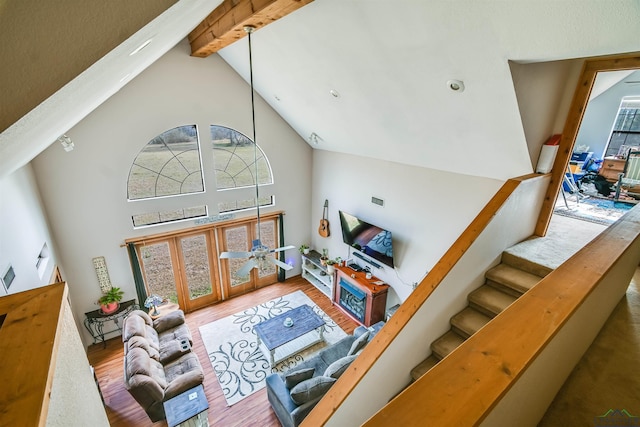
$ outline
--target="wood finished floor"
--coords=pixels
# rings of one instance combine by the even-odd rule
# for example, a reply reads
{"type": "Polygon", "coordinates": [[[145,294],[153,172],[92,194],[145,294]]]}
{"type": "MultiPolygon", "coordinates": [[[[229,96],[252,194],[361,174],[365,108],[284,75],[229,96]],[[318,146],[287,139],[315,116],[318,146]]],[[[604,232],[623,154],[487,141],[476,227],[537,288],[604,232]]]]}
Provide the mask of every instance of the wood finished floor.
{"type": "MultiPolygon", "coordinates": [[[[205,373],[204,387],[209,405],[208,416],[210,425],[218,427],[237,426],[256,426],[267,427],[280,425],[267,399],[265,388],[230,407],[227,405],[209,360],[198,330],[200,326],[285,294],[301,290],[309,297],[347,333],[352,334],[357,324],[332,305],[327,297],[299,275],[282,283],[277,283],[238,297],[186,314],[187,323],[193,335],[194,348],[205,373]]],[[[167,425],[165,421],[152,423],[144,411],[125,389],[123,381],[123,346],[120,336],[107,341],[105,349],[102,344],[90,346],[87,351],[90,364],[94,367],[104,399],[110,425],[115,427],[136,426],[150,426],[159,427],[167,425]]]]}

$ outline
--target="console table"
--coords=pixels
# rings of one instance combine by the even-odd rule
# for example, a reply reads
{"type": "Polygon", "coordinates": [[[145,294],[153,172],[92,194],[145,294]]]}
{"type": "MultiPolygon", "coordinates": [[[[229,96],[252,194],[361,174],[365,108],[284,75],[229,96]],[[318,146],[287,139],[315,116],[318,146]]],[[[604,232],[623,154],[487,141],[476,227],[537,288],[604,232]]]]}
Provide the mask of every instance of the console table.
{"type": "Polygon", "coordinates": [[[335,291],[333,300],[340,309],[353,319],[365,326],[369,327],[378,322],[384,320],[385,316],[386,303],[389,286],[374,276],[367,280],[365,271],[357,272],[347,267],[336,266],[335,291]]]}
{"type": "Polygon", "coordinates": [[[101,341],[106,348],[105,335],[115,332],[122,332],[122,329],[119,323],[119,320],[127,316],[129,313],[138,308],[137,304],[135,304],[135,300],[128,300],[130,301],[121,302],[117,311],[109,314],[103,314],[100,309],[85,313],[85,317],[84,324],[86,328],[90,333],[94,340],[93,344],[95,344],[101,341]],[[112,320],[116,328],[105,331],[104,328],[104,324],[112,320]]]}

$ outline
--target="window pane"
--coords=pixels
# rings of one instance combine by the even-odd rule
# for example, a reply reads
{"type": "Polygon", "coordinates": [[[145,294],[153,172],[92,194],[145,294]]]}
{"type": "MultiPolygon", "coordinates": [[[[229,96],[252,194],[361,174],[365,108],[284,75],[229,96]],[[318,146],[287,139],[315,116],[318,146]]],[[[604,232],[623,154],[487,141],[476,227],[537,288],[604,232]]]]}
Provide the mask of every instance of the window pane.
{"type": "MultiPolygon", "coordinates": [[[[218,212],[223,213],[244,210],[252,208],[255,208],[255,198],[251,198],[253,199],[248,199],[218,203],[218,212]]],[[[274,206],[274,196],[267,196],[265,197],[260,197],[260,206],[274,206]]]]}
{"type": "MultiPolygon", "coordinates": [[[[247,226],[242,225],[237,227],[227,228],[225,231],[225,239],[227,246],[227,251],[232,252],[245,252],[250,250],[248,243],[248,239],[249,239],[247,226]]],[[[240,278],[236,273],[250,259],[246,258],[231,258],[233,259],[228,259],[231,282],[231,287],[242,285],[249,282],[250,278],[250,274],[240,278]]]]}
{"type": "Polygon", "coordinates": [[[128,199],[133,200],[147,198],[185,194],[204,191],[204,181],[202,175],[197,129],[195,125],[186,125],[166,131],[153,139],[141,150],[134,161],[130,171],[128,182],[128,199]]]}
{"type": "Polygon", "coordinates": [[[145,281],[149,295],[156,294],[173,302],[178,304],[177,294],[169,245],[166,241],[160,243],[147,245],[140,247],[140,255],[142,267],[144,271],[145,281]]]}
{"type": "Polygon", "coordinates": [[[255,185],[256,162],[258,169],[258,184],[269,184],[273,182],[270,166],[263,152],[259,146],[255,147],[252,141],[244,135],[232,129],[220,126],[210,125],[210,131],[213,151],[217,190],[245,187],[255,185]],[[257,152],[253,149],[257,147],[257,152]]]}
{"type": "Polygon", "coordinates": [[[182,220],[207,216],[207,206],[197,206],[177,210],[157,212],[152,212],[134,215],[132,217],[134,227],[138,227],[182,220]]]}
{"type": "MultiPolygon", "coordinates": [[[[255,228],[256,232],[256,236],[260,236],[261,244],[272,249],[277,247],[275,239],[275,220],[269,220],[267,221],[261,221],[260,226],[260,234],[257,233],[257,223],[255,228]]],[[[261,278],[266,276],[271,275],[276,273],[276,269],[275,265],[269,262],[270,263],[261,263],[259,266],[258,273],[261,278]]],[[[276,256],[279,254],[275,253],[268,256],[276,256]]]]}
{"type": "Polygon", "coordinates": [[[211,279],[209,261],[207,240],[205,235],[197,235],[180,239],[181,245],[182,255],[184,263],[189,297],[192,300],[212,293],[211,279]]]}

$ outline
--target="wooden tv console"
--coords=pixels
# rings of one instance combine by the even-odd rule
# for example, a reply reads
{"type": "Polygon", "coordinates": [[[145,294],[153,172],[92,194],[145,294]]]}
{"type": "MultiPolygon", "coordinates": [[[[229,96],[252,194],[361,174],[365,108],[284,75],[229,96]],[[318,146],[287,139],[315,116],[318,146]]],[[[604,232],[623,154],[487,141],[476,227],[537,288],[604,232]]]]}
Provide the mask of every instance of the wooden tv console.
{"type": "Polygon", "coordinates": [[[372,275],[371,279],[367,279],[365,271],[357,272],[348,267],[340,266],[336,266],[333,300],[336,305],[347,315],[363,325],[368,327],[384,319],[385,317],[386,302],[389,285],[385,284],[378,278],[372,275]],[[352,300],[360,305],[354,309],[349,309],[346,305],[344,299],[347,295],[352,300]]]}

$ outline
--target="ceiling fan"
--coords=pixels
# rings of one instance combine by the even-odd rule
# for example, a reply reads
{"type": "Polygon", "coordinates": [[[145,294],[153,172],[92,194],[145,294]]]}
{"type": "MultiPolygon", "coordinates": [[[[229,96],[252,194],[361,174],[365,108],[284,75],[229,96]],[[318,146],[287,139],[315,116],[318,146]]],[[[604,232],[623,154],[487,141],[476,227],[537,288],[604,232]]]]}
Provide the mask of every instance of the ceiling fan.
{"type": "Polygon", "coordinates": [[[218,258],[225,259],[250,258],[236,273],[237,276],[242,277],[247,276],[253,268],[258,267],[262,269],[266,268],[270,264],[275,265],[285,270],[289,270],[294,267],[277,259],[272,254],[295,248],[295,246],[286,246],[272,249],[262,244],[261,239],[259,190],[258,181],[257,143],[256,139],[255,112],[252,61],[251,34],[256,28],[252,26],[245,26],[244,29],[248,35],[250,80],[253,134],[254,152],[255,180],[257,219],[257,225],[258,239],[253,240],[251,250],[247,252],[222,252],[218,258]]]}

